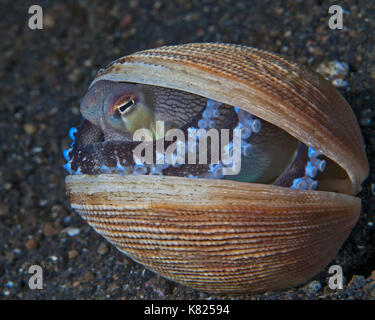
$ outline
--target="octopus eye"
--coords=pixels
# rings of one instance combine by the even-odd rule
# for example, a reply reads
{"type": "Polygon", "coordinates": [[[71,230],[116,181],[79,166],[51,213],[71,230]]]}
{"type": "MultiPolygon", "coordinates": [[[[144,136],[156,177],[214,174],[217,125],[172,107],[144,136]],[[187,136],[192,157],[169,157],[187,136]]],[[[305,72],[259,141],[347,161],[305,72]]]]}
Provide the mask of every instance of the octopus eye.
{"type": "Polygon", "coordinates": [[[121,115],[125,115],[130,113],[134,108],[132,107],[135,105],[135,101],[133,96],[126,96],[121,98],[116,102],[115,107],[121,115]]]}

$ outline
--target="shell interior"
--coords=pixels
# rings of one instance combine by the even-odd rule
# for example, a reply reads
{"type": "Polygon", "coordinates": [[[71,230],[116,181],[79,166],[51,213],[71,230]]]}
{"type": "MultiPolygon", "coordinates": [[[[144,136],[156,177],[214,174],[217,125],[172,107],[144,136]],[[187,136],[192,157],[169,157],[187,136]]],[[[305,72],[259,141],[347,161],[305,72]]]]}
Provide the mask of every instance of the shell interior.
{"type": "MultiPolygon", "coordinates": [[[[251,183],[260,183],[307,190],[326,190],[346,193],[350,191],[350,183],[345,171],[319,152],[301,142],[280,128],[237,107],[192,94],[161,87],[141,85],[141,90],[147,93],[147,98],[150,102],[149,117],[145,116],[144,110],[139,111],[135,109],[132,114],[141,113],[141,120],[127,117],[141,129],[150,129],[152,134],[152,142],[148,144],[152,157],[151,163],[139,163],[132,152],[145,143],[135,141],[131,131],[117,132],[108,125],[101,125],[105,120],[93,122],[85,120],[79,129],[71,128],[70,135],[73,141],[71,148],[63,152],[67,162],[65,168],[72,174],[86,174],[117,173],[123,175],[134,174],[176,176],[191,178],[225,179],[251,183]],[[176,135],[167,141],[168,133],[167,129],[179,129],[183,133],[183,137],[176,135]],[[166,150],[175,147],[171,157],[166,156],[166,150]],[[157,123],[162,123],[162,128],[160,133],[155,129],[157,123]],[[235,164],[241,169],[234,172],[235,164]],[[150,118],[151,122],[144,122],[145,118],[150,118]]],[[[110,87],[110,81],[103,80],[94,84],[90,90],[95,92],[100,89],[110,87]]],[[[140,102],[135,108],[145,109],[140,102]]],[[[84,112],[89,117],[94,117],[88,112],[84,112]]],[[[91,91],[86,95],[90,98],[91,91]]]]}

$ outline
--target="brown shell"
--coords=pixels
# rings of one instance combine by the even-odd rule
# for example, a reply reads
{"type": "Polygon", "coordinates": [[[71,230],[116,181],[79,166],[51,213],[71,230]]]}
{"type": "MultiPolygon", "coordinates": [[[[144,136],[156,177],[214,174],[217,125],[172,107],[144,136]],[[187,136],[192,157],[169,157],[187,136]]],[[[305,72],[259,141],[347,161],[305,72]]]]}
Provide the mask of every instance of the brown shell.
{"type": "Polygon", "coordinates": [[[106,174],[95,176],[81,175],[67,177],[66,183],[72,206],[94,229],[127,255],[161,275],[201,290],[228,293],[255,292],[287,288],[304,282],[321,270],[335,255],[357,221],[360,209],[360,199],[345,195],[315,191],[301,191],[265,185],[243,183],[223,180],[191,179],[175,177],[143,176],[123,176],[106,174]]]}
{"type": "MultiPolygon", "coordinates": [[[[108,174],[95,176],[81,175],[67,176],[66,183],[72,206],[101,234],[127,255],[163,276],[205,291],[231,293],[254,292],[291,287],[306,281],[323,268],[334,256],[356,223],[360,210],[360,199],[349,195],[319,191],[306,191],[232,181],[148,176],[121,176],[108,174]]],[[[119,59],[100,72],[94,81],[102,79],[134,82],[180,89],[241,108],[283,129],[304,143],[320,151],[344,169],[350,181],[349,194],[355,195],[369,172],[361,133],[350,107],[333,86],[318,75],[271,53],[243,46],[220,44],[186,44],[143,51],[119,59]]]]}

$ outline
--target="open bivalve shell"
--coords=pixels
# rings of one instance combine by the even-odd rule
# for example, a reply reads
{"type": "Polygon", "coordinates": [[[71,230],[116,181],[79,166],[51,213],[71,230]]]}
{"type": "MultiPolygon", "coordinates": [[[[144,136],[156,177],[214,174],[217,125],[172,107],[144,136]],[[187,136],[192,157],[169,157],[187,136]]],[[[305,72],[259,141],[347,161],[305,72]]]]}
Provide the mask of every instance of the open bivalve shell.
{"type": "Polygon", "coordinates": [[[75,143],[65,154],[70,175],[66,177],[66,186],[72,207],[99,233],[126,255],[162,276],[203,291],[225,293],[259,292],[291,287],[305,282],[327,265],[337,252],[357,221],[360,211],[360,199],[355,197],[368,173],[368,165],[359,126],[350,107],[334,87],[319,75],[272,53],[244,46],[206,43],[172,46],[143,51],[118,59],[99,72],[82,102],[81,110],[86,120],[77,132],[70,132],[75,143]],[[234,129],[247,122],[250,133],[242,139],[243,167],[238,177],[225,176],[214,166],[199,167],[181,165],[163,167],[134,165],[130,156],[135,145],[126,138],[136,128],[149,125],[159,117],[168,120],[172,129],[196,126],[207,129],[207,123],[213,123],[211,127],[234,129]],[[212,116],[210,104],[216,104],[217,116],[212,116]]]}

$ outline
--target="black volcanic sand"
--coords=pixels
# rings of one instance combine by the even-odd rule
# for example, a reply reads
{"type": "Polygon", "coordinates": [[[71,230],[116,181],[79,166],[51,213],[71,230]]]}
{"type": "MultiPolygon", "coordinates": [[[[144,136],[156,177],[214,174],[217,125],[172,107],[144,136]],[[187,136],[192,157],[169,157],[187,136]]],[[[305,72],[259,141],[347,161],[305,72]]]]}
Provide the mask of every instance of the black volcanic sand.
{"type": "MultiPolygon", "coordinates": [[[[119,57],[139,50],[165,45],[192,42],[227,42],[249,45],[283,54],[313,68],[322,63],[335,60],[349,64],[348,86],[339,89],[361,122],[371,168],[374,164],[375,140],[374,121],[371,117],[375,104],[375,48],[374,44],[375,12],[372,1],[339,1],[345,10],[343,30],[329,30],[328,25],[328,6],[325,1],[251,1],[219,1],[49,1],[1,1],[0,42],[0,93],[1,101],[0,124],[0,243],[0,297],[4,299],[191,299],[219,299],[223,297],[199,292],[161,278],[123,255],[92,230],[70,207],[64,189],[63,151],[71,142],[68,136],[69,128],[80,123],[79,103],[82,97],[99,68],[119,57]],[[27,23],[29,5],[39,3],[44,9],[44,30],[30,30],[27,23]],[[34,264],[42,265],[44,272],[44,290],[30,290],[28,286],[28,267],[34,264]],[[366,121],[364,114],[371,115],[366,121]]],[[[285,291],[235,297],[235,299],[375,299],[375,242],[374,193],[370,190],[375,178],[372,173],[364,184],[360,196],[363,200],[363,210],[357,225],[331,264],[341,264],[345,277],[344,290],[331,291],[327,285],[328,267],[305,285],[285,291]]]]}

